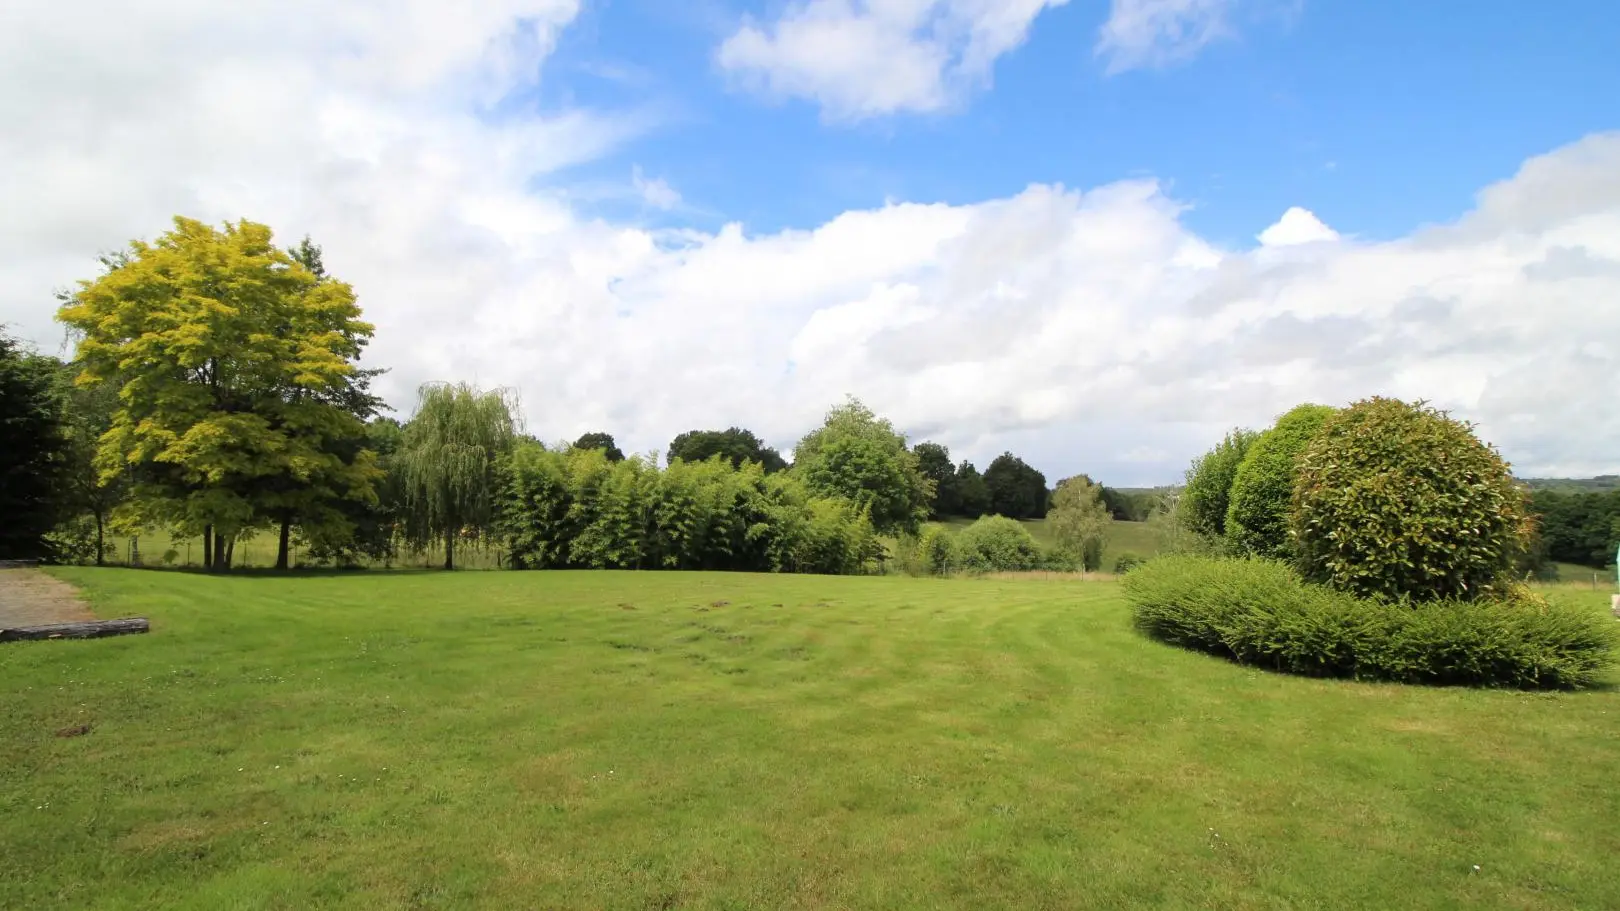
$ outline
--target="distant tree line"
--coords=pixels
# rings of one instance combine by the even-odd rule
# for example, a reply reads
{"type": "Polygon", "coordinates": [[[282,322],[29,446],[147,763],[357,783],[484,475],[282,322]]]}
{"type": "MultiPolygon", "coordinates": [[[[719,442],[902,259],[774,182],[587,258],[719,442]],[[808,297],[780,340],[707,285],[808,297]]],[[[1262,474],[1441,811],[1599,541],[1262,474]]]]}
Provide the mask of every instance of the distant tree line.
{"type": "Polygon", "coordinates": [[[1597,492],[1571,492],[1544,489],[1532,492],[1530,506],[1538,527],[1540,552],[1551,561],[1601,568],[1614,564],[1617,545],[1620,545],[1620,489],[1597,492]]]}
{"type": "MultiPolygon", "coordinates": [[[[996,517],[1025,521],[1061,511],[1062,550],[1088,566],[1101,554],[1097,529],[1111,519],[1140,519],[1150,508],[1138,495],[1098,486],[1083,476],[1049,487],[1043,474],[1010,452],[996,457],[983,472],[935,442],[912,444],[892,424],[852,397],[794,445],[792,462],[747,428],[693,429],[671,439],[660,467],[657,455],[626,455],[610,432],[590,431],[567,443],[547,444],[525,433],[514,393],[443,382],[424,385],[410,419],[397,421],[370,388],[382,371],[360,363],[374,328],[362,320],[353,287],[326,272],[321,248],[309,238],[282,249],[265,226],[245,220],[217,227],[178,217],[162,236],[101,258],[101,273],[60,296],[59,319],[76,345],[70,362],[39,354],[0,334],[0,515],[0,555],[102,563],[112,537],[158,531],[202,543],[202,566],[213,572],[239,565],[237,543],[264,534],[274,539],[278,569],[300,561],[342,565],[394,561],[404,552],[441,554],[448,569],[466,544],[494,543],[513,566],[743,569],[842,573],[870,570],[882,554],[877,538],[913,540],[928,519],[996,517]]],[[[1022,553],[1023,543],[1003,549],[1005,525],[973,553],[1022,553]]]]}

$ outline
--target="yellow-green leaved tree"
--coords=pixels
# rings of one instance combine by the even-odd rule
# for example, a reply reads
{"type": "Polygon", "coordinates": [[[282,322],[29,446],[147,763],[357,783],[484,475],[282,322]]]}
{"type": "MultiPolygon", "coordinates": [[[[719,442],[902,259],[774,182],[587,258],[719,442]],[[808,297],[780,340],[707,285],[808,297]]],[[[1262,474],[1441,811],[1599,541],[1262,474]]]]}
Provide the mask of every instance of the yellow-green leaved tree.
{"type": "Polygon", "coordinates": [[[378,404],[365,388],[371,374],[356,363],[374,328],[363,320],[350,285],[318,274],[273,244],[270,228],[245,220],[219,228],[177,216],[172,230],[150,243],[135,240],[127,253],[110,259],[104,275],[82,283],[57,314],[79,337],[80,384],[115,384],[120,401],[96,454],[101,469],[110,475],[128,468],[133,480],[131,505],[141,520],[204,536],[204,562],[210,569],[228,568],[237,537],[250,528],[281,525],[281,566],[285,566],[289,525],[343,522],[338,500],[373,498],[378,472],[373,454],[361,446],[365,420],[378,404]]]}

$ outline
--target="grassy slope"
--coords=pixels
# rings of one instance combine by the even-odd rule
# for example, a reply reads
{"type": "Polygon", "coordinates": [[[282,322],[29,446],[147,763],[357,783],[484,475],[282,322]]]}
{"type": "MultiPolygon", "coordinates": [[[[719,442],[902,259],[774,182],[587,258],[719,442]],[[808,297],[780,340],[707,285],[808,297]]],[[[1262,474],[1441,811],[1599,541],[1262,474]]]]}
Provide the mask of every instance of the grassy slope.
{"type": "MultiPolygon", "coordinates": [[[[658,574],[390,574],[274,580],[72,568],[61,575],[86,586],[103,616],[148,614],[156,631],[145,637],[0,647],[0,908],[740,908],[745,907],[1620,908],[1619,692],[1543,695],[1349,684],[1271,676],[1138,638],[1113,584],[658,574]],[[88,719],[91,735],[58,739],[52,731],[88,719]]],[[[1569,594],[1602,609],[1606,596],[1569,594]]]]}

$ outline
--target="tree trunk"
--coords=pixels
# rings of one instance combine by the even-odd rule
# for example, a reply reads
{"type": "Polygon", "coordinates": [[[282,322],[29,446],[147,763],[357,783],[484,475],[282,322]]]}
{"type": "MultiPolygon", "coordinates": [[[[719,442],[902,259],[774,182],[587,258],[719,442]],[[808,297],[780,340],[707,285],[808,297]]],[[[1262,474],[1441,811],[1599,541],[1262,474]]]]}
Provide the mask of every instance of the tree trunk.
{"type": "Polygon", "coordinates": [[[75,639],[100,637],[133,633],[145,633],[149,631],[149,621],[144,618],[125,618],[110,620],[50,624],[4,629],[0,629],[0,642],[68,638],[75,639]]]}
{"type": "Polygon", "coordinates": [[[232,565],[234,556],[234,545],[236,542],[234,535],[225,546],[224,557],[224,569],[229,571],[232,565]]]}
{"type": "Polygon", "coordinates": [[[275,570],[284,571],[289,570],[289,558],[290,530],[292,519],[292,512],[288,509],[282,517],[275,570]]]}
{"type": "Polygon", "coordinates": [[[95,515],[97,529],[96,550],[96,566],[104,566],[104,518],[101,510],[96,510],[95,515]]]}
{"type": "Polygon", "coordinates": [[[214,551],[213,544],[214,542],[213,525],[206,525],[204,529],[203,542],[203,566],[206,572],[212,572],[214,569],[214,551]]]}
{"type": "Polygon", "coordinates": [[[444,569],[448,571],[453,569],[454,546],[455,532],[453,528],[446,531],[445,542],[446,552],[444,569]]]}

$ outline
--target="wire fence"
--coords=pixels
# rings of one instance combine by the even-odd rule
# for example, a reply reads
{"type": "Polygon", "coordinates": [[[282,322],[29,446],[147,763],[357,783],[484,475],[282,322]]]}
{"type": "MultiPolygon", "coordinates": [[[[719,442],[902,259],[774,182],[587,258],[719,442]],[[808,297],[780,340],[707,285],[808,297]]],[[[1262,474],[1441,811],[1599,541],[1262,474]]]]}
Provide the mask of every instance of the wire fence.
{"type": "MultiPolygon", "coordinates": [[[[160,532],[106,538],[102,564],[110,566],[151,568],[198,569],[203,567],[204,546],[202,537],[175,537],[160,532]]],[[[442,547],[419,549],[399,547],[392,556],[380,559],[361,557],[343,562],[343,566],[364,569],[434,569],[443,567],[444,555],[442,547]]],[[[234,569],[270,569],[275,567],[279,549],[278,535],[246,535],[235,540],[230,565],[234,569]]],[[[456,569],[487,570],[506,568],[507,551],[491,542],[467,540],[456,543],[455,562],[456,569]]],[[[289,545],[289,569],[335,568],[331,561],[309,559],[307,547],[295,541],[289,545]]],[[[91,554],[77,562],[95,562],[91,554]]]]}

